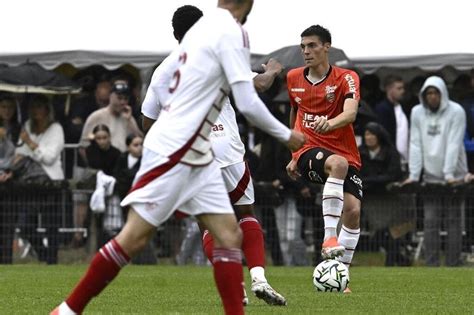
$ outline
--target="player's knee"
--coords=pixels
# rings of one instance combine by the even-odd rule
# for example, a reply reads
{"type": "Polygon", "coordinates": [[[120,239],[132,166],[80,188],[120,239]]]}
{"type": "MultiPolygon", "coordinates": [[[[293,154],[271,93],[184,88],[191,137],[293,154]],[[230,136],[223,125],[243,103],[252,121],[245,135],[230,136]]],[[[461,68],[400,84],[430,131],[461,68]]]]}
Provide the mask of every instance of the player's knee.
{"type": "Polygon", "coordinates": [[[128,233],[123,233],[123,231],[117,235],[116,240],[120,245],[125,252],[131,257],[132,257],[141,252],[146,246],[149,240],[149,238],[144,235],[143,236],[139,236],[128,233]]]}
{"type": "Polygon", "coordinates": [[[330,174],[328,175],[343,179],[341,178],[345,178],[347,174],[348,170],[348,162],[344,157],[337,155],[331,155],[326,161],[325,165],[326,171],[330,174]]]}
{"type": "Polygon", "coordinates": [[[242,232],[239,226],[237,225],[236,225],[231,228],[226,229],[221,232],[220,235],[216,237],[216,243],[219,243],[218,247],[231,249],[229,248],[240,248],[241,246],[243,235],[242,237],[242,232]]]}
{"type": "Polygon", "coordinates": [[[360,207],[356,206],[352,206],[345,209],[344,210],[345,219],[344,221],[349,225],[352,227],[357,228],[360,224],[360,207]]]}

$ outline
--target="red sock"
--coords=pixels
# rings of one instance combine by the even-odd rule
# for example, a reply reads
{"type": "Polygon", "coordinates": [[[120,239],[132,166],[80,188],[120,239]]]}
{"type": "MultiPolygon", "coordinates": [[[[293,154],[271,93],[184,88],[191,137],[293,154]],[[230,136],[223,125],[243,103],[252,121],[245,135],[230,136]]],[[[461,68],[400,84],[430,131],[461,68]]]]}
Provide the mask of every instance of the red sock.
{"type": "Polygon", "coordinates": [[[205,254],[211,263],[213,262],[213,256],[214,244],[212,236],[209,232],[208,230],[205,230],[203,234],[202,241],[203,245],[203,249],[205,254]]]}
{"type": "Polygon", "coordinates": [[[243,217],[239,222],[240,227],[243,233],[242,249],[249,269],[259,266],[260,267],[265,267],[265,252],[263,232],[260,224],[254,216],[249,215],[243,217]]]}
{"type": "Polygon", "coordinates": [[[230,249],[216,248],[213,252],[213,261],[215,281],[224,306],[225,314],[230,315],[228,314],[237,315],[244,314],[243,303],[243,274],[241,249],[230,249]]]}
{"type": "Polygon", "coordinates": [[[130,259],[117,242],[113,238],[97,252],[92,261],[87,272],[66,300],[67,305],[76,313],[82,313],[85,307],[93,297],[97,296],[117,275],[123,266],[124,266],[128,263],[130,259]]]}

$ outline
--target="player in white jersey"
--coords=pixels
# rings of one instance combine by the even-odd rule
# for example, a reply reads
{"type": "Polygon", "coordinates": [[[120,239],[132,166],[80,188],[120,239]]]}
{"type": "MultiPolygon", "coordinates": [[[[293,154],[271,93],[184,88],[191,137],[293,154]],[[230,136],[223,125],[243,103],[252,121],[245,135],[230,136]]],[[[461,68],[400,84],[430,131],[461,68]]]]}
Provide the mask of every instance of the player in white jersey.
{"type": "Polygon", "coordinates": [[[213,159],[209,134],[222,106],[227,93],[232,89],[238,109],[252,123],[284,143],[292,150],[300,148],[306,140],[302,134],[288,129],[272,116],[258,97],[252,84],[248,38],[240,23],[244,22],[252,7],[253,0],[219,0],[217,9],[203,17],[190,29],[179,47],[171,54],[178,62],[168,86],[171,94],[157,121],[150,129],[145,139],[142,163],[129,194],[122,202],[122,206],[130,206],[128,219],[124,227],[118,235],[100,249],[93,259],[86,274],[65,302],[54,310],[52,314],[68,314],[81,313],[89,301],[103,290],[116,276],[122,267],[148,243],[157,227],[178,209],[187,214],[196,216],[198,220],[206,226],[214,237],[213,266],[216,283],[226,314],[243,314],[242,293],[243,274],[241,262],[241,232],[228,197],[218,164],[213,159]]]}
{"type": "MultiPolygon", "coordinates": [[[[263,232],[261,226],[254,213],[254,188],[248,168],[244,161],[245,147],[240,138],[235,112],[227,98],[220,114],[212,128],[210,136],[215,157],[220,166],[227,191],[243,233],[242,248],[252,280],[252,290],[255,295],[271,305],[286,305],[286,299],[270,286],[265,276],[265,252],[263,232]]],[[[166,103],[169,93],[165,84],[166,80],[172,75],[166,72],[172,65],[170,58],[166,58],[155,71],[142,106],[143,126],[146,133],[158,117],[161,110],[161,104],[166,103]]],[[[282,65],[274,59],[270,59],[267,65],[263,65],[265,70],[263,74],[254,74],[254,84],[258,92],[262,92],[270,87],[276,76],[282,71],[282,65]]],[[[180,42],[187,30],[185,26],[192,26],[191,20],[195,19],[199,14],[189,15],[192,6],[186,6],[186,10],[178,9],[173,16],[173,25],[175,38],[180,42]]],[[[203,249],[211,263],[214,244],[213,239],[208,230],[203,230],[203,249]]],[[[244,291],[244,305],[248,305],[248,299],[244,291]]],[[[201,11],[194,7],[197,12],[201,11]]]]}

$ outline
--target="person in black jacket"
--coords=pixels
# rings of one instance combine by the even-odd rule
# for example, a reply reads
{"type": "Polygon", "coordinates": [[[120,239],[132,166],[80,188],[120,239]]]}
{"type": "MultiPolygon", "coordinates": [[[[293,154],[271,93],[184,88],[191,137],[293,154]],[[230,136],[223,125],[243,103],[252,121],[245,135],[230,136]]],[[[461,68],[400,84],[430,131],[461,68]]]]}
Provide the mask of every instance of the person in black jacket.
{"type": "Polygon", "coordinates": [[[363,143],[359,148],[359,150],[363,166],[360,173],[364,183],[364,192],[373,193],[385,192],[385,186],[389,183],[401,180],[402,174],[399,153],[390,140],[387,132],[379,123],[371,122],[366,125],[364,134],[363,143]]]}
{"type": "Polygon", "coordinates": [[[121,153],[114,168],[113,175],[116,178],[115,191],[122,200],[125,197],[130,189],[134,178],[140,166],[141,159],[143,147],[143,137],[135,134],[131,134],[126,137],[127,152],[121,153]]]}
{"type": "Polygon", "coordinates": [[[408,155],[409,129],[409,116],[405,108],[400,103],[404,97],[405,89],[403,79],[397,76],[389,75],[384,79],[384,85],[386,96],[383,100],[376,105],[375,110],[378,117],[378,121],[388,132],[391,141],[398,151],[400,156],[403,170],[407,171],[408,155]]]}
{"type": "Polygon", "coordinates": [[[385,266],[391,266],[398,265],[402,266],[410,264],[409,258],[401,254],[404,250],[406,236],[408,231],[398,232],[401,230],[396,227],[406,226],[413,209],[410,197],[397,194],[387,191],[387,185],[401,180],[403,176],[400,163],[400,158],[397,150],[391,142],[387,132],[379,123],[371,122],[366,125],[364,134],[363,143],[359,148],[362,162],[362,168],[360,174],[364,184],[364,211],[369,224],[369,229],[373,232],[375,232],[374,239],[381,242],[377,244],[384,248],[386,253],[385,266]]]}
{"type": "MultiPolygon", "coordinates": [[[[114,168],[118,160],[121,153],[116,147],[112,146],[110,130],[105,124],[99,124],[94,127],[92,132],[93,136],[93,139],[90,144],[85,150],[85,155],[82,159],[80,154],[80,165],[83,165],[87,168],[98,171],[102,170],[106,175],[113,176],[114,168]]],[[[82,196],[81,194],[80,199],[76,200],[77,204],[75,206],[74,215],[75,227],[84,227],[87,216],[89,195],[82,196]]],[[[97,214],[98,226],[98,238],[97,240],[99,245],[105,241],[106,237],[102,229],[103,214],[97,214]]],[[[83,235],[79,232],[75,234],[71,245],[74,247],[79,247],[84,245],[83,235]]],[[[95,176],[89,176],[83,180],[86,184],[87,188],[91,188],[95,186],[96,178],[95,176]]]]}
{"type": "Polygon", "coordinates": [[[86,163],[90,168],[98,170],[102,170],[106,174],[112,176],[113,174],[114,167],[121,153],[120,151],[111,144],[111,136],[109,128],[106,125],[100,124],[93,128],[93,132],[94,138],[90,145],[86,149],[86,163]]]}

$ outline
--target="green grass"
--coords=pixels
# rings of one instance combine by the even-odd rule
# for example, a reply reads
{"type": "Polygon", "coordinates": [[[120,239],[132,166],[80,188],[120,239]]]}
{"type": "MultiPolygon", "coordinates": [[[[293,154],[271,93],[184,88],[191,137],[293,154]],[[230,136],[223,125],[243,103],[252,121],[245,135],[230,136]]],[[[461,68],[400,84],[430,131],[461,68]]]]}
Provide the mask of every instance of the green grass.
{"type": "MultiPolygon", "coordinates": [[[[266,274],[272,285],[287,297],[288,307],[271,307],[252,296],[245,312],[249,314],[394,314],[474,314],[474,268],[408,268],[352,267],[351,272],[351,287],[354,293],[350,295],[331,293],[319,293],[314,291],[311,280],[312,267],[269,267],[266,274]]],[[[206,267],[144,266],[127,266],[119,276],[99,297],[92,301],[86,310],[86,314],[218,314],[222,311],[210,268],[206,267]]],[[[54,266],[36,265],[14,265],[12,266],[0,266],[0,314],[46,314],[63,300],[86,269],[85,265],[54,266]]],[[[248,288],[248,274],[245,274],[248,288]]]]}

